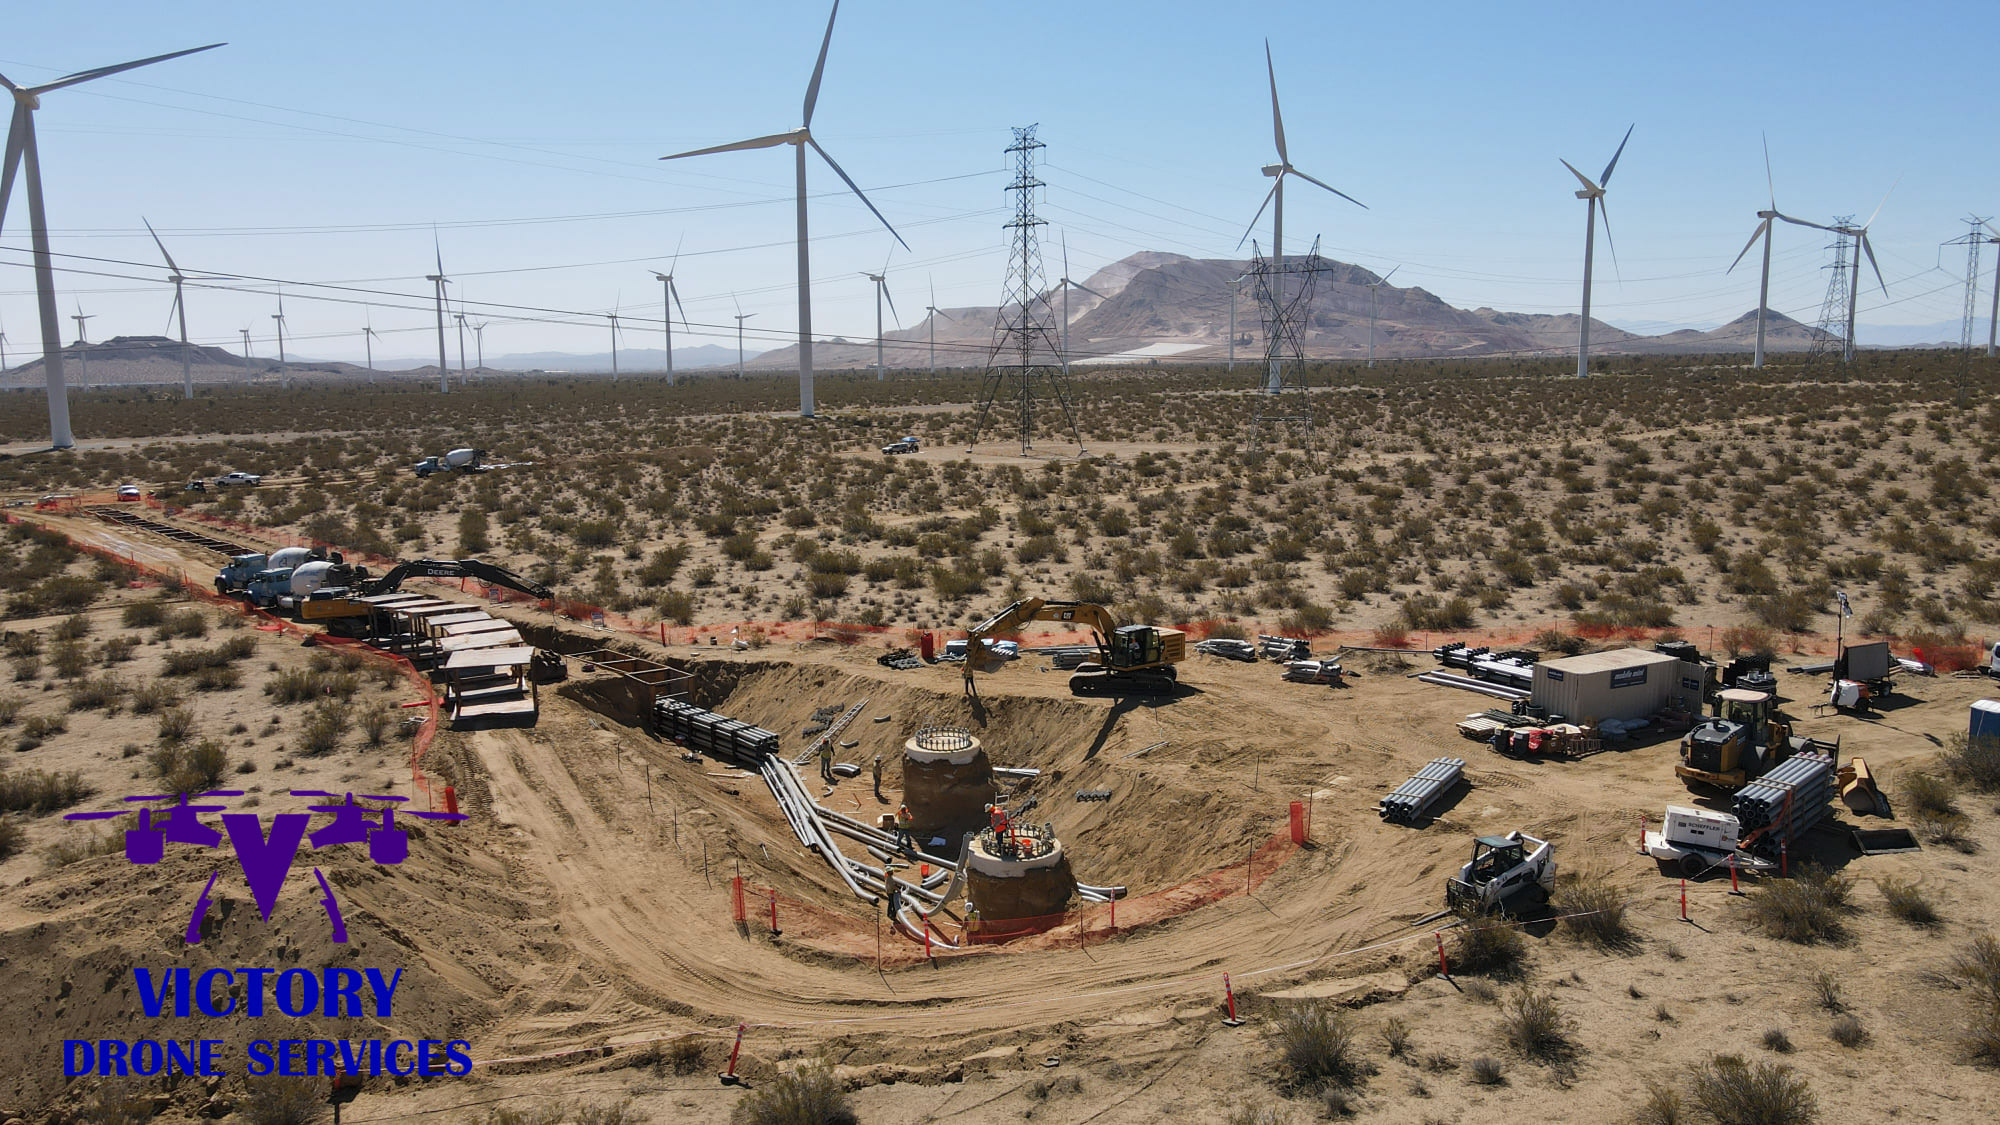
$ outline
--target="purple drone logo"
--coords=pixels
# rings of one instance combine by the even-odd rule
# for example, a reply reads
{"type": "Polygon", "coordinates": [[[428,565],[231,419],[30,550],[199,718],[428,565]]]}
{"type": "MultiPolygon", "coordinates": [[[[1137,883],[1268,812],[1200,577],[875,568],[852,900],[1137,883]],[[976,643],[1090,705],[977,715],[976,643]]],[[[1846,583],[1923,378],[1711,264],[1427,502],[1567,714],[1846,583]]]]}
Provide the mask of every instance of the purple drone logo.
{"type": "MultiPolygon", "coordinates": [[[[207,849],[220,846],[224,833],[202,822],[202,814],[217,812],[261,916],[267,923],[303,841],[314,850],[367,841],[370,861],[385,865],[399,865],[408,855],[408,833],[395,825],[397,806],[409,798],[391,795],[339,795],[323,791],[292,789],[291,796],[329,799],[338,803],[309,806],[314,812],[331,812],[333,820],[308,836],[310,813],[274,814],[268,833],[258,813],[228,812],[225,804],[192,804],[188,794],[126,796],[127,803],[176,801],[169,809],[138,808],[138,825],[125,831],[125,856],[130,863],[149,866],[163,859],[168,841],[207,849]],[[380,809],[358,805],[357,800],[385,803],[380,809]]],[[[334,943],[346,943],[347,933],[337,901],[322,871],[314,866],[334,943]]],[[[221,871],[212,872],[193,910],[184,936],[187,944],[200,944],[200,924],[210,903],[210,893],[221,871]]],[[[68,820],[98,820],[124,816],[136,810],[118,810],[65,814],[68,820]]],[[[465,814],[402,810],[403,816],[450,821],[467,819],[465,814]]],[[[243,796],[243,791],[219,790],[193,795],[199,799],[243,796]]]]}

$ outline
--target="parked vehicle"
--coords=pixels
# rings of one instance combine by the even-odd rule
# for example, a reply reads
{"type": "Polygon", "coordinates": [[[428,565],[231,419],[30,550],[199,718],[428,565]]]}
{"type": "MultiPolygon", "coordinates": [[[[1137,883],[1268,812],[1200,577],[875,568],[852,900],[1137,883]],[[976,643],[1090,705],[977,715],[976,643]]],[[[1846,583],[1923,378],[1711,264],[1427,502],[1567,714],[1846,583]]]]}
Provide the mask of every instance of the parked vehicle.
{"type": "Polygon", "coordinates": [[[239,471],[232,471],[214,479],[214,486],[220,488],[240,485],[253,486],[260,485],[263,479],[261,474],[257,474],[239,471]]]}
{"type": "Polygon", "coordinates": [[[1447,880],[1447,902],[1453,909],[1481,913],[1505,908],[1508,901],[1524,894],[1538,902],[1546,902],[1554,887],[1556,868],[1551,843],[1517,830],[1503,836],[1480,836],[1475,839],[1472,858],[1447,880]]]}
{"type": "Polygon", "coordinates": [[[443,472],[486,472],[485,450],[465,447],[452,449],[442,456],[428,456],[413,466],[413,472],[420,478],[443,472]]]}
{"type": "Polygon", "coordinates": [[[894,455],[913,454],[920,450],[919,440],[913,436],[905,436],[900,439],[881,447],[881,452],[885,455],[894,455]]]}
{"type": "Polygon", "coordinates": [[[142,489],[136,484],[129,483],[120,486],[117,490],[116,497],[118,501],[125,502],[138,501],[142,499],[142,489]]]}

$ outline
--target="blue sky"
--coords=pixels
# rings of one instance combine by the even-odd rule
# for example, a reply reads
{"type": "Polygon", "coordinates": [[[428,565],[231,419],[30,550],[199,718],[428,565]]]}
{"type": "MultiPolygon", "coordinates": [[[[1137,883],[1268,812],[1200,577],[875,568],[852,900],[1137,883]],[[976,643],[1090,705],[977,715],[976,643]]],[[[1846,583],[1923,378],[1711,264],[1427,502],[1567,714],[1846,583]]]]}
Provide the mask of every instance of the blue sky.
{"type": "MultiPolygon", "coordinates": [[[[1321,235],[1323,251],[1418,284],[1455,304],[1540,312],[1575,311],[1584,209],[1558,156],[1595,175],[1632,122],[1638,125],[1609,190],[1616,267],[1601,244],[1594,313],[1618,325],[1715,325],[1756,306],[1756,255],[1725,277],[1766,199],[1759,133],[1768,130],[1780,209],[1816,221],[1869,212],[1896,186],[1873,231],[1890,296],[1869,284],[1861,332],[1957,319],[1963,295],[1962,217],[2000,212],[1992,150],[1976,140],[1993,104],[1984,74],[1991,9],[1967,3],[1851,4],[1232,5],[1152,2],[958,4],[849,0],[842,7],[813,131],[909,240],[889,261],[903,323],[917,324],[932,280],[941,306],[995,303],[1004,275],[1004,155],[1010,125],[1041,124],[1051,242],[1066,232],[1077,278],[1141,248],[1227,257],[1269,186],[1257,169],[1273,157],[1262,40],[1271,37],[1293,163],[1370,205],[1366,212],[1304,184],[1288,190],[1287,247],[1321,235]]],[[[78,69],[222,39],[226,48],[47,95],[37,118],[56,251],[115,260],[86,267],[122,277],[57,275],[65,316],[82,300],[93,337],[164,332],[170,295],[139,217],[151,218],[184,269],[339,284],[392,296],[287,286],[288,337],[308,356],[359,359],[364,320],[385,334],[377,355],[425,355],[432,223],[465,300],[634,317],[628,346],[658,346],[659,269],[683,245],[679,279],[692,321],[728,325],[737,300],[771,347],[795,324],[789,148],[659,163],[658,155],[794,128],[828,9],[820,0],[770,3],[46,5],[10,13],[0,72],[25,85],[78,69]]],[[[873,293],[856,271],[878,268],[894,243],[822,165],[812,168],[816,329],[872,336],[873,293]]],[[[489,352],[605,350],[604,321],[564,314],[533,321],[475,304],[489,352]]],[[[35,346],[24,197],[17,186],[0,239],[0,309],[12,357],[35,346]]],[[[190,334],[234,347],[248,325],[261,355],[273,351],[270,286],[256,292],[190,291],[190,334]]],[[[1811,320],[1825,288],[1823,239],[1791,227],[1776,246],[1772,307],[1811,320]]],[[[733,330],[696,328],[697,338],[734,345],[733,330]]]]}

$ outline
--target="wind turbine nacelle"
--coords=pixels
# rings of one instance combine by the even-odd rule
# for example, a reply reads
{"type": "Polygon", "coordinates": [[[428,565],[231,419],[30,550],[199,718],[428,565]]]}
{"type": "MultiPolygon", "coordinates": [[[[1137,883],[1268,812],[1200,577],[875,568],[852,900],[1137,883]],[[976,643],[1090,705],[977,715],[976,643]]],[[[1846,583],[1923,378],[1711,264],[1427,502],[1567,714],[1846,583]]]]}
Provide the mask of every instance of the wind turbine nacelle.
{"type": "Polygon", "coordinates": [[[1590,200],[1600,196],[1604,193],[1600,191],[1579,190],[1575,192],[1575,197],[1581,200],[1590,200]]]}
{"type": "Polygon", "coordinates": [[[1274,178],[1283,174],[1286,169],[1283,164],[1272,164],[1261,167],[1261,173],[1265,176],[1274,178]]]}
{"type": "Polygon", "coordinates": [[[18,88],[13,92],[16,103],[31,111],[38,110],[40,106],[39,96],[28,89],[18,88]]]}

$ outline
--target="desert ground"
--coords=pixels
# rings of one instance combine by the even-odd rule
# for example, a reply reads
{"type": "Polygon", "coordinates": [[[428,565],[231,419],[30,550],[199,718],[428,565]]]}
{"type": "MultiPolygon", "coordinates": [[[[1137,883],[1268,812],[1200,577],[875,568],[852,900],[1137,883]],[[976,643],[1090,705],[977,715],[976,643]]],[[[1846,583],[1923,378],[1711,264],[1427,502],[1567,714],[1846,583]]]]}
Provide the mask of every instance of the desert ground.
{"type": "MultiPolygon", "coordinates": [[[[1312,434],[1254,432],[1252,398],[1207,368],[1104,371],[1073,380],[1084,453],[1048,422],[1024,456],[1006,410],[973,442],[977,377],[823,377],[820,419],[788,418],[786,380],[493,380],[452,396],[389,387],[79,395],[75,452],[36,452],[40,399],[0,399],[0,494],[17,501],[68,492],[85,503],[12,507],[0,543],[6,614],[0,985],[8,1010],[0,1121],[283,1119],[242,1082],[64,1080],[60,1041],[130,1033],[133,963],[405,967],[393,1020],[305,1019],[310,1036],[469,1039],[477,1065],[467,1078],[371,1079],[340,1108],[342,1122],[778,1121],[758,1099],[803,1070],[828,1075],[860,1122],[1426,1121],[1991,1120],[1997,1113],[2000,795],[1952,740],[1996,683],[1959,670],[2000,627],[1992,473],[2000,443],[2000,370],[1941,353],[1889,353],[1843,368],[1630,358],[1583,382],[1528,363],[1317,368],[1312,434]],[[127,480],[161,494],[148,515],[264,548],[318,541],[366,558],[480,557],[553,584],[563,602],[496,605],[538,645],[573,654],[607,645],[687,670],[693,702],[778,732],[789,758],[815,711],[867,701],[840,757],[864,767],[821,801],[868,820],[897,804],[896,748],[922,723],[966,726],[1001,764],[1042,770],[1008,797],[1054,827],[1085,882],[1129,887],[1116,924],[1097,907],[1036,938],[936,956],[889,933],[794,836],[761,779],[655,738],[600,671],[545,688],[532,730],[435,730],[412,765],[419,685],[377,661],[317,646],[196,595],[220,557],[83,511],[127,480]],[[1840,806],[1791,877],[1688,885],[1636,850],[1642,821],[1686,801],[1672,737],[1641,738],[1578,761],[1508,759],[1458,735],[1453,723],[1491,701],[1410,680],[1445,638],[1570,651],[1683,636],[1713,655],[1771,651],[1776,667],[1832,655],[1835,587],[1857,611],[1841,628],[1936,663],[1871,715],[1818,712],[1825,677],[1782,672],[1779,692],[1800,730],[1868,759],[1921,851],[1858,857],[1840,806]],[[222,783],[276,805],[288,787],[457,797],[469,820],[420,826],[400,866],[349,863],[330,874],[353,940],[333,945],[301,864],[268,926],[226,872],[201,945],[179,940],[208,868],[181,852],[141,869],[65,813],[222,783]],[[1355,673],[1342,687],[1281,683],[1277,667],[1192,655],[1168,700],[1079,699],[1032,653],[963,693],[956,666],[891,671],[875,659],[924,630],[953,634],[1026,594],[1087,600],[1204,635],[1307,634],[1355,673]],[[1479,835],[1519,828],[1553,840],[1564,876],[1547,911],[1501,930],[1440,919],[1444,881],[1479,835]],[[1440,754],[1466,758],[1469,786],[1418,827],[1382,824],[1379,796],[1440,754]],[[1818,1117],[1721,1117],[1702,1078],[1759,1075],[1814,1102],[1818,1117]],[[1824,929],[1795,942],[1762,924],[1785,886],[1834,887],[1824,929]],[[1333,1071],[1305,1074],[1282,1029],[1320,1018],[1350,1039],[1333,1071]],[[460,445],[521,465],[418,481],[409,463],[460,445]],[[780,928],[731,919],[731,878],[779,902],[780,928]],[[264,473],[261,487],[186,495],[180,485],[232,469],[264,473]],[[742,1025],[741,1086],[717,1082],[742,1025]],[[1289,844],[1290,804],[1310,813],[1310,841],[1289,844]],[[925,451],[886,459],[877,447],[907,432],[925,451]],[[878,753],[892,762],[878,800],[865,766],[878,753]],[[1223,1024],[1226,972],[1245,1023],[1223,1024]]],[[[196,1016],[172,1033],[243,1039],[242,1027],[196,1016]]]]}

